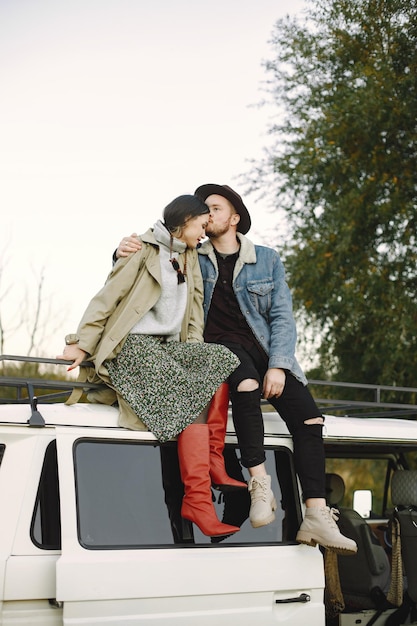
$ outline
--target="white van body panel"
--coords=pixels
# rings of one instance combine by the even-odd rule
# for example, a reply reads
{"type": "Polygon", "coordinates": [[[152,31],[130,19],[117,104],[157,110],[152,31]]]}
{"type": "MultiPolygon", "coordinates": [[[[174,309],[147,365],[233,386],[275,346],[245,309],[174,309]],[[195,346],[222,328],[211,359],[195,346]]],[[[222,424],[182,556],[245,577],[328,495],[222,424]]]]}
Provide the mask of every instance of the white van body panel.
{"type": "MultiPolygon", "coordinates": [[[[158,445],[153,435],[146,431],[127,431],[117,425],[118,409],[95,404],[44,404],[37,407],[45,422],[44,427],[32,428],[27,425],[31,409],[26,405],[0,405],[0,445],[5,449],[0,464],[0,626],[42,626],[147,624],[173,626],[229,626],[233,624],[271,626],[325,626],[323,557],[320,550],[292,542],[193,545],[149,546],[118,549],[89,549],[80,542],[74,450],[77,442],[89,439],[96,441],[131,442],[158,445]],[[57,444],[57,464],[59,480],[61,549],[46,549],[38,545],[32,535],[34,510],[46,449],[55,440],[57,444]]],[[[325,442],[337,444],[343,442],[357,446],[366,443],[417,445],[417,421],[396,419],[368,419],[326,416],[324,434],[325,442]]],[[[292,451],[292,440],[284,423],[276,412],[264,412],[266,449],[292,451]]],[[[225,442],[237,445],[230,415],[225,442]]],[[[294,490],[298,505],[302,510],[300,486],[295,482],[294,490]]],[[[342,614],[340,624],[348,624],[349,616],[342,614]]]]}

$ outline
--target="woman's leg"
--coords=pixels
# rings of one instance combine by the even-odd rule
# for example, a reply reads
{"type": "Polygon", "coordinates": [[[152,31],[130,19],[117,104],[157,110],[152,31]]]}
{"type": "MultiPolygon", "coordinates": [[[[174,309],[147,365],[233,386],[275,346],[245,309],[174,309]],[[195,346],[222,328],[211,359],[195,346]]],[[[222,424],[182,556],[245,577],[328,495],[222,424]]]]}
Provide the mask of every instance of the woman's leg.
{"type": "Polygon", "coordinates": [[[214,488],[224,491],[239,489],[247,489],[247,483],[233,479],[227,474],[223,455],[227,422],[229,402],[229,385],[226,383],[222,383],[212,398],[208,412],[207,419],[207,423],[209,427],[210,463],[210,474],[212,482],[214,488]]]}
{"type": "Polygon", "coordinates": [[[204,423],[193,423],[178,435],[178,453],[181,477],[184,485],[184,497],[182,503],[181,516],[197,524],[203,534],[210,536],[218,536],[227,535],[237,532],[240,527],[224,524],[218,520],[212,499],[210,466],[209,427],[204,423]]]}

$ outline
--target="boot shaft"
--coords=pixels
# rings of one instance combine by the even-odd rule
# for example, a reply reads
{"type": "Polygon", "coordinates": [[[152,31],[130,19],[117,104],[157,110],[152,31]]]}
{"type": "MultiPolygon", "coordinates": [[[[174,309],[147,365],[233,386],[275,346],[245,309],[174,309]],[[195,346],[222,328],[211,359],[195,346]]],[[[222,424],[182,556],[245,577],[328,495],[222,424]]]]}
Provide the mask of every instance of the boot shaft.
{"type": "Polygon", "coordinates": [[[186,499],[191,493],[195,496],[198,493],[206,497],[209,492],[211,500],[211,481],[209,472],[210,468],[209,461],[210,457],[209,440],[209,431],[208,424],[192,424],[182,431],[178,437],[178,453],[181,477],[184,485],[184,492],[186,499]]]}

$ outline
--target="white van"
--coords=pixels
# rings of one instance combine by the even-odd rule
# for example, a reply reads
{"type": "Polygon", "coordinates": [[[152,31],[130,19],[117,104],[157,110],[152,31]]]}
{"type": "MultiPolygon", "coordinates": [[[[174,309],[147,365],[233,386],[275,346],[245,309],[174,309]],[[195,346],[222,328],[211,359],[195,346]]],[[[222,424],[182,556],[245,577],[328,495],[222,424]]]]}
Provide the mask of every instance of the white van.
{"type": "MultiPolygon", "coordinates": [[[[240,516],[241,531],[222,541],[213,542],[180,516],[181,491],[175,441],[161,445],[150,432],[128,431],[117,426],[117,408],[87,403],[66,406],[53,395],[54,388],[66,388],[64,383],[14,379],[4,376],[0,378],[0,391],[7,387],[17,390],[14,396],[0,401],[0,625],[55,626],[83,625],[222,626],[311,626],[365,624],[374,617],[379,626],[394,609],[380,608],[361,588],[359,579],[365,572],[362,560],[355,574],[355,556],[339,557],[339,564],[350,559],[350,576],[358,585],[358,591],[346,589],[346,610],[326,618],[323,555],[319,548],[296,544],[295,537],[303,512],[299,484],[294,469],[292,440],[283,421],[276,412],[265,412],[265,441],[268,469],[273,479],[273,489],[280,504],[274,524],[254,530],[247,519],[248,495],[245,491],[222,495],[214,491],[219,518],[224,515],[240,516]],[[33,392],[42,386],[52,392],[38,404],[33,392]]],[[[389,553],[387,526],[391,506],[389,485],[393,471],[417,467],[417,423],[409,420],[326,417],[325,440],[329,480],[339,477],[344,483],[344,506],[352,510],[353,491],[372,492],[372,505],[362,511],[365,525],[374,530],[383,550],[389,553]]],[[[231,419],[228,423],[226,463],[236,463],[239,453],[231,419]]],[[[381,581],[381,588],[389,580],[390,572],[381,581]]]]}

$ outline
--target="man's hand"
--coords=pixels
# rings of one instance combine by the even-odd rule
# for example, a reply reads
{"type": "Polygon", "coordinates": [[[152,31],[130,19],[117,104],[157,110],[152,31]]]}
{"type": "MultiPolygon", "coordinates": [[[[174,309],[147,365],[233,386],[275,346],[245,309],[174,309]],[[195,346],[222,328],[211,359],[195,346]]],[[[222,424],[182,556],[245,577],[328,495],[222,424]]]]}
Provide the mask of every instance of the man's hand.
{"type": "Polygon", "coordinates": [[[273,397],[280,397],[283,391],[285,385],[286,375],[284,369],[274,368],[270,368],[266,372],[263,383],[263,396],[267,399],[273,397]]]}
{"type": "Polygon", "coordinates": [[[132,233],[132,236],[124,237],[121,241],[116,251],[116,258],[126,257],[130,254],[138,251],[142,249],[142,244],[138,237],[137,233],[132,233]]]}
{"type": "Polygon", "coordinates": [[[80,365],[86,358],[87,352],[79,348],[77,344],[73,344],[69,345],[66,345],[63,351],[63,355],[59,355],[55,358],[71,361],[75,361],[68,367],[67,371],[71,371],[80,365]]]}

